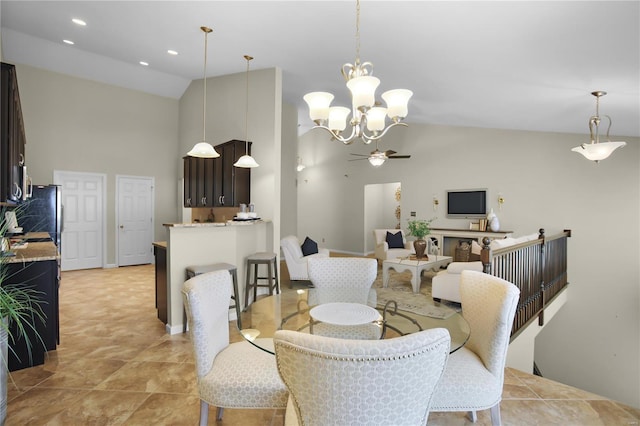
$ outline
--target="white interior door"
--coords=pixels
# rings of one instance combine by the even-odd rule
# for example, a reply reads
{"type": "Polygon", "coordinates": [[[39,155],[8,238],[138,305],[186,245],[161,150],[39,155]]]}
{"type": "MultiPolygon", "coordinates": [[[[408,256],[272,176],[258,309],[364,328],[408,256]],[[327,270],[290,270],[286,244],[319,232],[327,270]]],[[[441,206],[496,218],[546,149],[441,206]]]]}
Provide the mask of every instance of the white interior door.
{"type": "Polygon", "coordinates": [[[103,267],[104,216],[104,201],[106,175],[100,174],[58,171],[54,171],[54,184],[61,186],[61,191],[63,211],[63,222],[61,240],[61,267],[62,271],[103,267]]]}
{"type": "Polygon", "coordinates": [[[153,205],[154,201],[154,179],[150,177],[124,176],[116,176],[117,186],[117,228],[118,266],[146,264],[152,263],[152,250],[154,219],[153,205]]]}

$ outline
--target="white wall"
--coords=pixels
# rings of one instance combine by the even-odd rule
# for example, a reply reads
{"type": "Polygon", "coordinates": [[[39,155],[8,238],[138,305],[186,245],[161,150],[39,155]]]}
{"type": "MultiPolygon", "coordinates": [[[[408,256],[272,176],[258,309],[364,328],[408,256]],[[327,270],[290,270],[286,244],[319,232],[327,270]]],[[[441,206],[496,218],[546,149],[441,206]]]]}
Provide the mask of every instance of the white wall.
{"type": "Polygon", "coordinates": [[[400,188],[400,182],[377,184],[364,185],[364,234],[365,240],[364,242],[363,253],[372,253],[375,248],[375,240],[372,231],[374,229],[395,229],[399,221],[396,219],[395,212],[396,208],[401,203],[395,199],[396,189],[400,188]]]}
{"type": "Polygon", "coordinates": [[[571,228],[573,237],[569,240],[569,278],[571,289],[570,300],[538,337],[536,343],[536,361],[546,377],[640,407],[640,253],[638,241],[640,237],[640,154],[638,138],[624,138],[629,144],[598,165],[569,150],[588,139],[587,135],[532,132],[410,124],[408,128],[392,129],[380,148],[413,155],[410,159],[389,161],[379,168],[374,168],[364,161],[348,162],[349,152],[368,153],[372,148],[358,143],[348,146],[331,141],[325,132],[316,129],[301,136],[300,152],[309,167],[299,174],[307,181],[299,186],[299,233],[325,237],[330,249],[358,252],[363,238],[363,201],[365,184],[400,181],[402,185],[402,222],[405,226],[410,211],[416,211],[419,218],[437,217],[434,227],[468,228],[468,220],[446,219],[445,189],[485,187],[489,189],[489,200],[504,229],[519,235],[533,232],[542,227],[548,234],[571,228]],[[442,202],[434,213],[432,202],[434,193],[442,202]],[[498,209],[497,198],[499,192],[506,199],[502,209],[498,209]]]}
{"type": "Polygon", "coordinates": [[[296,168],[297,164],[298,150],[297,119],[297,110],[292,104],[283,104],[283,118],[282,141],[281,164],[281,220],[280,227],[281,237],[289,235],[297,235],[297,173],[296,168]]]}
{"type": "Polygon", "coordinates": [[[155,239],[164,239],[165,231],[161,224],[175,220],[177,213],[176,193],[178,122],[178,100],[170,99],[73,77],[23,65],[16,64],[16,69],[26,136],[26,163],[34,184],[53,184],[53,170],[103,173],[107,175],[106,204],[107,229],[105,237],[107,242],[107,264],[115,264],[115,232],[115,175],[150,176],[155,177],[155,239]]]}

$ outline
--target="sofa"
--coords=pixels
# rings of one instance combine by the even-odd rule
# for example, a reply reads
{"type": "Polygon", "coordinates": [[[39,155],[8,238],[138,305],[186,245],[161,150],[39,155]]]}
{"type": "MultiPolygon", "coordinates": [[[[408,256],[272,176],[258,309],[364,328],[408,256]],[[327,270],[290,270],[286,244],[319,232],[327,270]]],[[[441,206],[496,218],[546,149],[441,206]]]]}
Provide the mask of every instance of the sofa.
{"type": "MultiPolygon", "coordinates": [[[[432,298],[439,303],[442,299],[455,302],[460,303],[461,299],[459,287],[461,274],[463,270],[483,271],[483,265],[481,261],[471,261],[469,262],[453,262],[449,264],[446,270],[440,271],[437,275],[432,278],[432,298]]],[[[491,251],[538,239],[539,233],[533,233],[518,238],[510,237],[492,240],[489,247],[491,251]]],[[[475,257],[480,255],[482,248],[475,240],[471,242],[471,257],[475,257]]]]}

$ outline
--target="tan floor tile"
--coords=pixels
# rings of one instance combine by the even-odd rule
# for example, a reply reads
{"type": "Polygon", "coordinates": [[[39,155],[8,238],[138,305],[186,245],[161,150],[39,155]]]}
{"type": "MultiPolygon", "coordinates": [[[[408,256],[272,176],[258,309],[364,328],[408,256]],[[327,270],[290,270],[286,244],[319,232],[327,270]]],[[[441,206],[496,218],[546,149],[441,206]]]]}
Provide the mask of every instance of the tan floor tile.
{"type": "MultiPolygon", "coordinates": [[[[192,346],[188,334],[168,335],[155,310],[154,264],[130,267],[63,272],[60,290],[61,341],[57,350],[49,353],[44,365],[11,373],[17,385],[9,385],[7,425],[196,425],[200,416],[192,346]]],[[[506,369],[501,411],[504,425],[639,425],[640,409],[606,400],[596,395],[513,369],[506,369]]],[[[283,425],[284,410],[260,410],[226,409],[221,423],[215,421],[215,408],[211,407],[209,417],[209,425],[283,425]]],[[[473,425],[463,413],[430,413],[429,425],[473,425]]],[[[474,426],[491,425],[489,410],[478,412],[478,421],[474,426]]],[[[242,341],[234,321],[229,326],[231,342],[242,341]]],[[[290,291],[286,267],[282,268],[281,287],[285,292],[290,291]]]]}

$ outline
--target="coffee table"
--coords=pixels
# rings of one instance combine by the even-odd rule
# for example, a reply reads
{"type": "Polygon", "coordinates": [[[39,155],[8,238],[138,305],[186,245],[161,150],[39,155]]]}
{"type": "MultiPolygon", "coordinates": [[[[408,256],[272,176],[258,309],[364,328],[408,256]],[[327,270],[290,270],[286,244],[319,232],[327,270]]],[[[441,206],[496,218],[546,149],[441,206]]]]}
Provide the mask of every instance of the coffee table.
{"type": "Polygon", "coordinates": [[[411,281],[414,294],[420,292],[421,276],[423,272],[429,270],[436,272],[441,268],[445,267],[452,262],[453,258],[449,256],[443,256],[429,255],[428,260],[410,260],[406,258],[397,258],[383,261],[382,271],[383,273],[383,286],[385,289],[388,285],[389,277],[389,269],[393,269],[397,272],[403,272],[408,271],[412,273],[412,279],[411,281]]]}

